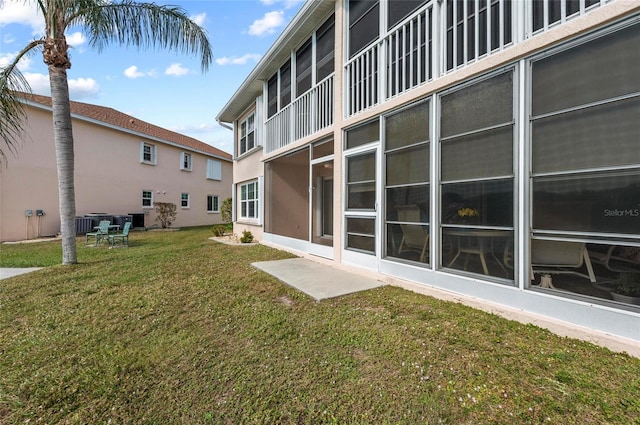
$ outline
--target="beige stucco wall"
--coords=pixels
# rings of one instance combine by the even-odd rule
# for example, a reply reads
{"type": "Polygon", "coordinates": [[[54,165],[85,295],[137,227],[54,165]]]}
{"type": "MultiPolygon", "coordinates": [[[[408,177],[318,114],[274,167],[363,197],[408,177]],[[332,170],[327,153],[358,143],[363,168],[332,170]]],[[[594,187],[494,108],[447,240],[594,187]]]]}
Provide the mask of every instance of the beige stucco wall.
{"type": "MultiPolygon", "coordinates": [[[[240,219],[239,215],[240,185],[244,182],[255,180],[264,175],[264,164],[261,160],[262,154],[262,149],[258,148],[242,157],[240,161],[234,162],[233,173],[233,181],[236,186],[236,192],[234,197],[236,210],[236,220],[234,223],[234,234],[241,235],[244,230],[250,231],[257,240],[262,240],[263,231],[262,218],[255,220],[240,219]]],[[[264,216],[264,207],[261,203],[260,207],[260,217],[264,216]]],[[[259,199],[264,200],[263,195],[259,199]]]]}
{"type": "MultiPolygon", "coordinates": [[[[239,217],[240,199],[240,184],[258,179],[264,176],[264,164],[262,160],[262,156],[263,151],[261,147],[263,140],[256,140],[258,146],[254,149],[245,153],[234,161],[233,172],[233,182],[236,188],[234,199],[236,211],[236,219],[234,223],[233,232],[240,237],[244,231],[250,231],[256,240],[262,240],[263,232],[264,206],[262,201],[265,199],[263,193],[260,197],[261,202],[259,206],[260,219],[243,219],[239,217]]],[[[237,122],[244,120],[248,115],[255,111],[255,104],[248,106],[246,112],[239,117],[237,122]]],[[[238,136],[239,131],[235,131],[236,138],[235,143],[237,152],[239,150],[238,146],[239,144],[238,136]]],[[[264,132],[257,132],[260,134],[264,137],[264,132]]],[[[256,126],[261,125],[256,120],[256,126]]]]}
{"type": "MultiPolygon", "coordinates": [[[[219,195],[221,203],[226,198],[231,196],[232,162],[222,161],[222,181],[206,180],[206,156],[192,151],[193,171],[180,171],[180,153],[187,150],[150,140],[145,141],[157,145],[157,165],[140,164],[140,143],[145,140],[139,136],[126,133],[97,124],[74,119],[76,216],[81,216],[90,213],[104,213],[118,215],[148,212],[145,216],[145,226],[157,225],[155,210],[142,208],[142,190],[153,190],[154,201],[175,203],[179,208],[174,227],[216,224],[221,222],[220,213],[207,213],[207,195],[219,195]],[[184,209],[179,206],[182,192],[190,193],[190,208],[184,209]]],[[[13,241],[57,234],[60,230],[57,188],[57,176],[52,132],[51,115],[49,111],[29,107],[28,138],[22,145],[17,157],[10,157],[8,166],[0,175],[0,241],[13,241]],[[44,209],[45,215],[39,220],[35,215],[35,209],[44,209]],[[29,219],[25,217],[25,209],[33,209],[34,216],[29,219]]]]}
{"type": "Polygon", "coordinates": [[[267,166],[265,180],[265,227],[267,232],[298,239],[309,240],[309,148],[288,156],[271,162],[267,166]]]}

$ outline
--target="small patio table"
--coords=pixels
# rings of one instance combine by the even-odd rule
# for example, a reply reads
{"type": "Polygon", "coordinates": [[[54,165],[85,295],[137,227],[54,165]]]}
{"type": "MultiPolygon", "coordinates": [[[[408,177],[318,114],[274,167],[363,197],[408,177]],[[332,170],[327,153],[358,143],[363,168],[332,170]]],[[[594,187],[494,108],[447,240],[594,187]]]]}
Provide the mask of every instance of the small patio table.
{"type": "MultiPolygon", "coordinates": [[[[114,224],[108,226],[107,234],[103,234],[103,236],[108,236],[106,235],[113,233],[111,232],[116,232],[120,229],[120,225],[116,224],[114,224]]],[[[98,238],[100,239],[97,238],[96,245],[98,245],[98,240],[101,246],[103,242],[103,237],[98,238]]],[[[94,231],[98,231],[100,230],[100,226],[94,226],[93,229],[94,231]]]]}
{"type": "MultiPolygon", "coordinates": [[[[504,238],[509,236],[506,232],[501,230],[479,229],[460,229],[447,231],[447,235],[458,237],[457,252],[453,259],[449,262],[448,267],[452,266],[462,253],[479,255],[484,274],[489,275],[488,269],[485,256],[486,251],[484,241],[488,238],[490,243],[489,252],[498,265],[505,273],[508,277],[508,272],[500,260],[495,254],[493,247],[494,238],[504,238]],[[469,244],[465,245],[461,242],[463,238],[477,238],[477,244],[469,244]]],[[[467,262],[465,260],[465,271],[467,262]]]]}

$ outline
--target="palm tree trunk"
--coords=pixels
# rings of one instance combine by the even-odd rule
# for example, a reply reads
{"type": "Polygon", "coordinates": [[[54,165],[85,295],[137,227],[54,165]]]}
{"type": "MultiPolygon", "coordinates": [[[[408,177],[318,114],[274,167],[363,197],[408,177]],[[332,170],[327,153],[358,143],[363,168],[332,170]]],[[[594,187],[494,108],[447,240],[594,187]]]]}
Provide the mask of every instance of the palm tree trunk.
{"type": "Polygon", "coordinates": [[[59,208],[61,224],[62,246],[62,264],[67,265],[77,263],[75,217],[76,213],[75,202],[74,167],[74,149],[67,77],[66,68],[49,65],[49,73],[51,92],[54,140],[56,155],[58,181],[59,201],[59,208]]]}

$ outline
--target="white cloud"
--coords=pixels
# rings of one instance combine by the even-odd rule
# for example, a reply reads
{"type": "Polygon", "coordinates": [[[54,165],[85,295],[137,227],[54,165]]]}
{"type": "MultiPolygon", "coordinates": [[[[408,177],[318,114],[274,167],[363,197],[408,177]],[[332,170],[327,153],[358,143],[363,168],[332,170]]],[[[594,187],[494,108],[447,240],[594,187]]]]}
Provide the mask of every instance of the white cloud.
{"type": "Polygon", "coordinates": [[[186,75],[189,73],[189,69],[184,67],[183,67],[181,63],[172,63],[165,71],[165,75],[182,76],[186,75]]]}
{"type": "Polygon", "coordinates": [[[137,66],[134,65],[130,67],[126,69],[125,68],[124,75],[132,79],[139,78],[145,76],[145,74],[139,71],[138,70],[137,66]]]}
{"type": "Polygon", "coordinates": [[[199,14],[191,16],[189,18],[198,25],[202,27],[204,24],[206,20],[206,12],[205,14],[204,12],[199,14]]]}
{"type": "Polygon", "coordinates": [[[285,6],[286,8],[290,8],[296,6],[304,1],[305,0],[286,0],[285,2],[285,6]]]}
{"type": "Polygon", "coordinates": [[[221,127],[217,122],[210,122],[206,123],[203,123],[195,125],[191,124],[188,125],[171,127],[170,130],[184,134],[195,134],[206,133],[217,129],[221,127]]]}
{"type": "MultiPolygon", "coordinates": [[[[99,85],[93,78],[79,78],[68,80],[70,98],[74,100],[92,97],[98,94],[100,89],[99,85]]],[[[34,93],[43,95],[50,96],[50,84],[48,75],[40,73],[25,73],[24,75],[34,93]]]]}
{"type": "Polygon", "coordinates": [[[32,29],[32,34],[44,34],[44,20],[38,8],[27,2],[12,0],[5,0],[1,8],[0,9],[0,26],[15,23],[30,26],[32,29]]]}
{"type": "Polygon", "coordinates": [[[78,47],[85,43],[86,39],[83,34],[79,32],[74,32],[76,33],[65,35],[67,43],[69,46],[78,47]]]}
{"type": "Polygon", "coordinates": [[[100,89],[99,85],[94,79],[90,78],[80,78],[76,79],[72,79],[68,81],[69,86],[70,98],[73,99],[80,99],[85,98],[92,97],[98,94],[100,89]]]}
{"type": "MultiPolygon", "coordinates": [[[[0,53],[0,67],[4,67],[8,65],[8,64],[16,58],[17,52],[12,53],[0,53]]],[[[22,73],[30,69],[32,62],[30,56],[23,56],[18,64],[18,68],[22,73]]]]}
{"type": "Polygon", "coordinates": [[[48,75],[40,73],[24,73],[23,75],[28,82],[33,92],[39,94],[50,96],[50,84],[48,75]]]}
{"type": "Polygon", "coordinates": [[[250,60],[257,62],[262,56],[258,54],[246,54],[240,57],[222,57],[215,60],[217,64],[222,66],[227,65],[242,65],[246,64],[250,60]]]}
{"type": "Polygon", "coordinates": [[[305,0],[261,0],[261,3],[265,6],[271,6],[279,2],[281,2],[286,9],[292,8],[293,7],[305,0]]]}
{"type": "Polygon", "coordinates": [[[16,40],[15,39],[12,34],[5,34],[3,37],[3,43],[8,44],[12,43],[16,40]]]}
{"type": "Polygon", "coordinates": [[[151,70],[152,71],[143,72],[139,70],[137,66],[133,65],[126,69],[125,68],[124,75],[127,77],[133,79],[150,76],[154,76],[155,75],[155,71],[151,70]]]}
{"type": "Polygon", "coordinates": [[[273,11],[265,14],[263,18],[255,21],[250,25],[249,30],[249,34],[256,36],[262,36],[266,34],[274,33],[276,29],[284,24],[284,11],[273,11]]]}

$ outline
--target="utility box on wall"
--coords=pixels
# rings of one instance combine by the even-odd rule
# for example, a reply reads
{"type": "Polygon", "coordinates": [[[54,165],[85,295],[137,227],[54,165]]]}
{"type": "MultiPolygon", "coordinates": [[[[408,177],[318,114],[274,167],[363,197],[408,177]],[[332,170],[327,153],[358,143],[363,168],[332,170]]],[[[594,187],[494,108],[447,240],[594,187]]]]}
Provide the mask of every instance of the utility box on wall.
{"type": "Polygon", "coordinates": [[[144,228],[145,226],[145,215],[142,213],[131,213],[128,215],[132,217],[132,226],[135,228],[144,228]]]}
{"type": "Polygon", "coordinates": [[[132,222],[132,216],[130,215],[116,215],[114,216],[113,217],[113,224],[119,225],[121,229],[123,228],[125,223],[128,222],[132,222]]]}
{"type": "Polygon", "coordinates": [[[90,217],[76,217],[75,221],[76,225],[76,234],[85,234],[93,229],[93,219],[90,217]]]}

